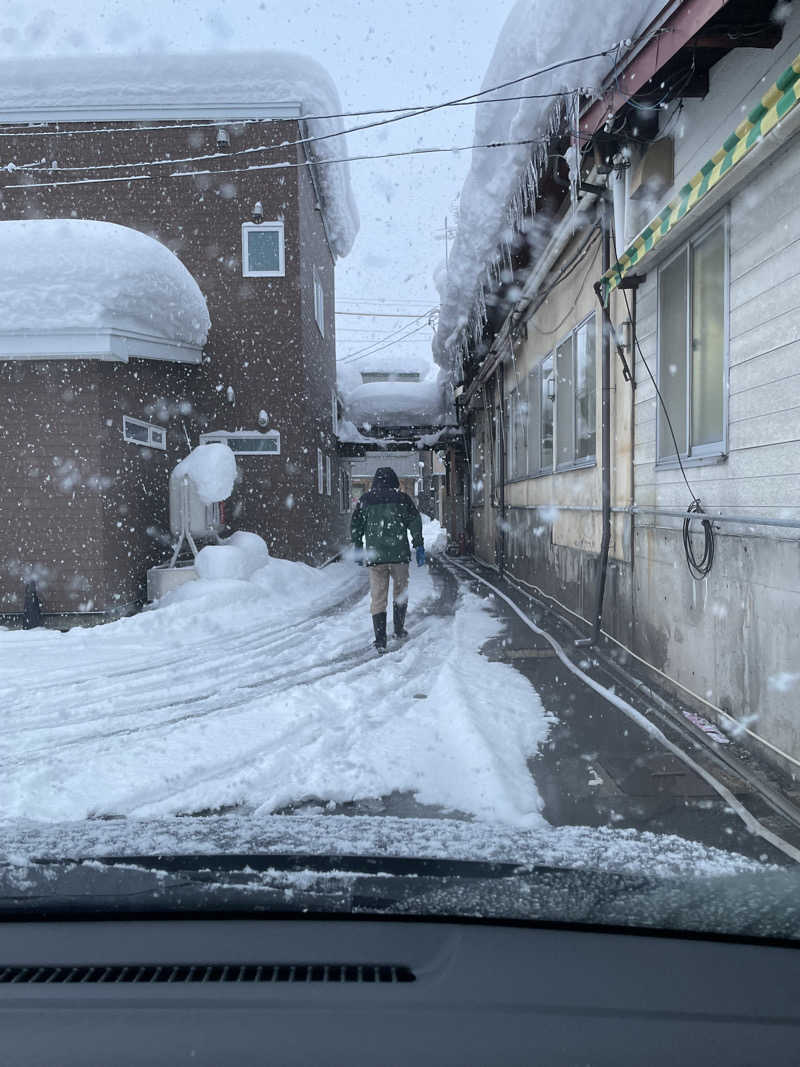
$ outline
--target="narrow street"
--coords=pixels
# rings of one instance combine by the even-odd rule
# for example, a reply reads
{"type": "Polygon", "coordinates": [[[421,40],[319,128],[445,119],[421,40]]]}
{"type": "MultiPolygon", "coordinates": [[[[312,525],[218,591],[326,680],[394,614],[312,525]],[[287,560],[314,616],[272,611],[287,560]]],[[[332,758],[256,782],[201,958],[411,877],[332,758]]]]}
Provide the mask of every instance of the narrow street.
{"type": "MultiPolygon", "coordinates": [[[[549,646],[485,586],[460,572],[462,565],[441,556],[412,573],[409,639],[379,658],[371,647],[364,572],[345,562],[312,574],[315,589],[290,610],[282,600],[280,618],[243,583],[204,583],[205,593],[106,627],[58,633],[5,634],[6,648],[19,644],[18,665],[4,673],[0,804],[6,818],[98,820],[271,815],[474,819],[505,825],[630,829],[681,838],[765,862],[787,863],[783,852],[749,830],[714,788],[637,724],[567,671],[549,646]],[[492,694],[491,705],[478,695],[480,684],[492,694]]],[[[746,783],[716,769],[714,775],[758,817],[773,814],[746,783]]],[[[772,820],[776,832],[792,836],[792,827],[772,820]]],[[[487,582],[498,578],[470,561],[487,582]]],[[[268,568],[302,567],[273,560],[268,568]]]]}

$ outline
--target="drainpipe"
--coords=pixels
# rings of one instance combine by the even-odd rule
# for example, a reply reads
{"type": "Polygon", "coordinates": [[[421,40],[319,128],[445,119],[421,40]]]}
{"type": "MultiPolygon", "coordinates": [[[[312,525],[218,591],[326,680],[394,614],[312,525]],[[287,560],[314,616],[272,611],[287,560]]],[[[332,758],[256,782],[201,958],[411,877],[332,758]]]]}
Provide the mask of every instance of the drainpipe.
{"type": "MultiPolygon", "coordinates": [[[[576,643],[584,645],[593,645],[598,643],[600,637],[611,534],[611,466],[610,443],[611,379],[611,349],[612,327],[610,315],[610,303],[603,303],[598,284],[595,288],[602,307],[601,379],[601,460],[602,510],[602,535],[600,555],[600,566],[597,587],[592,636],[576,643]]],[[[608,201],[604,198],[601,202],[602,248],[602,275],[610,268],[610,226],[608,201]]]]}
{"type": "Polygon", "coordinates": [[[500,363],[497,377],[499,389],[498,423],[499,443],[499,493],[500,515],[498,547],[498,565],[500,578],[504,577],[505,565],[505,531],[506,515],[505,492],[506,452],[506,436],[504,398],[504,386],[505,370],[504,363],[500,363]]]}

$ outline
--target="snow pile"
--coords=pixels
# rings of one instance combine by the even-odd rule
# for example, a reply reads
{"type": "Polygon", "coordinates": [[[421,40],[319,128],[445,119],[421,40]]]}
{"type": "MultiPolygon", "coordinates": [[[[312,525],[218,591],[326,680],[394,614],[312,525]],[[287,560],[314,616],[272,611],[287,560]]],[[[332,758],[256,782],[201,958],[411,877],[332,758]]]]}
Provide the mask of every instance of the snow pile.
{"type": "MultiPolygon", "coordinates": [[[[448,274],[437,272],[436,281],[441,297],[441,310],[434,350],[436,361],[448,368],[475,301],[480,280],[494,259],[511,222],[520,222],[521,209],[536,191],[539,174],[547,159],[547,147],[528,144],[473,151],[471,167],[460,197],[458,231],[450,254],[448,274]]],[[[663,0],[634,0],[612,4],[588,4],[583,0],[563,0],[556,4],[543,4],[538,0],[517,0],[503,27],[481,88],[485,89],[503,84],[555,63],[611,48],[622,38],[636,36],[663,7],[663,0]]],[[[552,100],[544,98],[485,103],[476,108],[474,144],[545,137],[561,113],[553,110],[552,100]]],[[[583,87],[598,88],[613,65],[615,53],[565,66],[520,84],[508,95],[553,93],[583,87]]]]}
{"type": "Polygon", "coordinates": [[[148,335],[201,348],[211,326],[205,299],[193,276],[167,247],[137,230],[107,222],[71,219],[33,219],[0,222],[0,327],[1,331],[92,329],[130,326],[148,335]]]}
{"type": "Polygon", "coordinates": [[[345,405],[350,421],[357,426],[380,427],[418,426],[440,425],[453,421],[446,406],[442,384],[438,381],[438,374],[418,382],[387,381],[362,384],[345,393],[345,405]]]}
{"type": "MultiPolygon", "coordinates": [[[[0,122],[13,122],[54,120],[69,121],[77,111],[85,121],[87,112],[95,118],[124,118],[205,119],[227,109],[230,116],[251,119],[269,115],[276,105],[299,104],[303,114],[311,116],[338,115],[343,111],[334,83],[321,65],[311,58],[287,52],[265,50],[258,52],[88,56],[6,60],[0,68],[0,122]]],[[[318,167],[317,174],[328,231],[336,256],[345,256],[350,251],[360,224],[350,185],[348,164],[318,167]]],[[[319,161],[347,156],[346,138],[336,136],[308,144],[310,158],[319,161]]],[[[341,119],[311,117],[307,123],[307,134],[313,138],[325,137],[342,129],[341,119]]],[[[241,167],[250,162],[269,162],[279,158],[274,151],[261,158],[243,157],[241,167]]],[[[296,139],[288,130],[286,140],[296,139]]],[[[185,155],[206,154],[199,150],[185,155]]]]}
{"type": "Polygon", "coordinates": [[[195,447],[190,454],[178,463],[171,473],[170,480],[179,480],[188,475],[198,495],[205,503],[210,504],[227,500],[232,493],[237,471],[235,455],[227,445],[220,443],[212,443],[195,447]]]}
{"type": "Polygon", "coordinates": [[[426,552],[445,552],[447,545],[447,531],[437,520],[429,518],[426,514],[422,518],[424,545],[426,552]]]}
{"type": "Polygon", "coordinates": [[[487,661],[478,650],[503,627],[477,596],[464,592],[453,615],[425,614],[424,605],[439,599],[429,568],[412,568],[408,623],[412,639],[378,660],[373,649],[365,571],[346,563],[318,570],[272,557],[249,581],[195,580],[163,598],[156,610],[90,630],[0,633],[0,653],[5,663],[0,704],[0,809],[5,817],[57,821],[111,815],[150,818],[236,806],[259,817],[309,801],[338,804],[399,795],[413,795],[417,804],[515,826],[542,828],[541,801],[526,763],[547,735],[548,719],[531,684],[508,664],[487,661]]]}

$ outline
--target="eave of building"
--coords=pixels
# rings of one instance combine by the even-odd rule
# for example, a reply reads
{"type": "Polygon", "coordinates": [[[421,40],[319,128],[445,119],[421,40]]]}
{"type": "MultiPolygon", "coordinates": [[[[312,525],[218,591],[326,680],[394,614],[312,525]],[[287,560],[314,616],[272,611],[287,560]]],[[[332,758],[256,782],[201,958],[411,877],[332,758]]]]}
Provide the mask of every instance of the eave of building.
{"type": "Polygon", "coordinates": [[[181,363],[198,364],[202,361],[202,349],[190,344],[140,332],[136,330],[118,326],[92,328],[77,327],[54,330],[0,331],[0,360],[19,361],[60,359],[65,360],[89,360],[127,363],[130,358],[140,358],[181,363]]]}

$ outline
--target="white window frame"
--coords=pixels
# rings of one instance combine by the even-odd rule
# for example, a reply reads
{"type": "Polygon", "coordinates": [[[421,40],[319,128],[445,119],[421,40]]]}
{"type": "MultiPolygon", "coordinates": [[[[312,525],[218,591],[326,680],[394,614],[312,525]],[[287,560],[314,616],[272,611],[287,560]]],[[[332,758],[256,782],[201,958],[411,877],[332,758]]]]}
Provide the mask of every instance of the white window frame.
{"type": "Polygon", "coordinates": [[[242,256],[242,273],[244,277],[285,277],[285,241],[284,222],[279,219],[260,223],[247,222],[242,224],[241,230],[242,256]],[[270,231],[277,232],[279,236],[279,269],[275,271],[256,271],[248,269],[248,244],[249,234],[255,231],[270,231]]]}
{"type": "Polygon", "coordinates": [[[122,420],[123,439],[128,443],[136,444],[141,447],[148,447],[166,451],[166,427],[154,425],[138,419],[125,415],[122,420]],[[143,441],[129,435],[127,428],[130,425],[134,425],[147,431],[147,440],[143,441]],[[156,439],[156,435],[160,436],[161,442],[156,439]]]}
{"type": "Polygon", "coordinates": [[[331,459],[330,455],[325,455],[325,462],[326,491],[328,496],[332,496],[332,472],[331,459]]]}
{"type": "Polygon", "coordinates": [[[338,435],[339,427],[339,413],[338,408],[339,400],[335,389],[331,389],[331,405],[332,431],[334,436],[338,435]]]}
{"type": "Polygon", "coordinates": [[[318,494],[322,495],[324,492],[324,473],[323,454],[321,449],[317,447],[317,482],[318,494]]]}
{"type": "MultiPolygon", "coordinates": [[[[661,371],[662,341],[660,289],[662,272],[683,254],[687,257],[686,297],[687,301],[686,376],[685,416],[686,432],[685,451],[681,450],[679,441],[679,452],[662,456],[663,435],[661,406],[657,399],[656,426],[656,454],[655,465],[657,469],[679,467],[678,454],[684,465],[718,462],[727,456],[728,448],[730,327],[730,215],[726,210],[711,219],[660,264],[656,273],[656,330],[657,340],[656,363],[656,377],[661,391],[663,385],[661,371]],[[724,322],[723,335],[722,428],[721,441],[693,446],[691,439],[692,413],[692,362],[691,357],[693,322],[692,294],[693,262],[692,254],[695,247],[703,243],[715,228],[723,229],[724,249],[723,311],[724,322]]],[[[672,446],[672,440],[667,427],[668,442],[672,446]]]]}
{"type": "Polygon", "coordinates": [[[252,455],[262,457],[280,455],[281,450],[280,435],[279,431],[265,431],[244,430],[240,431],[221,431],[207,432],[200,435],[200,444],[224,443],[237,455],[252,455]],[[268,439],[276,441],[276,449],[268,451],[261,449],[234,448],[231,444],[231,440],[240,440],[243,439],[261,440],[268,439]]]}
{"type": "Polygon", "coordinates": [[[555,383],[553,449],[554,471],[559,472],[596,466],[598,441],[597,412],[597,321],[596,312],[592,312],[573,327],[553,348],[553,371],[555,383]],[[595,448],[593,454],[577,458],[577,404],[576,385],[577,379],[578,335],[591,321],[594,332],[594,420],[595,448]],[[566,341],[570,342],[571,375],[569,393],[569,405],[571,416],[571,457],[559,463],[559,428],[558,424],[559,410],[559,399],[558,350],[566,341]]]}
{"type": "Polygon", "coordinates": [[[321,335],[323,338],[325,335],[325,296],[321,273],[314,265],[313,272],[314,317],[321,335]]]}
{"type": "Polygon", "coordinates": [[[345,465],[340,465],[339,472],[340,513],[345,514],[350,512],[351,508],[351,475],[350,471],[346,469],[345,465]]]}

